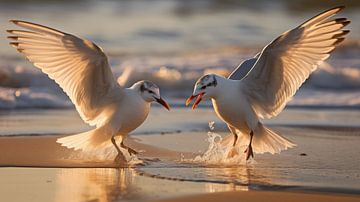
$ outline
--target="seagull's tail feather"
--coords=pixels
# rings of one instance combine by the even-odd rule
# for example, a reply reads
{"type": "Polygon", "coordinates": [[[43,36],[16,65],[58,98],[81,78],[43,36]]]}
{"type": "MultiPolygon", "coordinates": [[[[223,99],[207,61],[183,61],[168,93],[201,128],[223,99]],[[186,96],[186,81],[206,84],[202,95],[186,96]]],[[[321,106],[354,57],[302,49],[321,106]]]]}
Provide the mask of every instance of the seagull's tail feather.
{"type": "Polygon", "coordinates": [[[66,136],[67,137],[58,138],[56,142],[61,144],[61,145],[70,149],[72,148],[76,150],[90,151],[92,149],[101,147],[103,144],[107,144],[111,137],[111,133],[106,133],[106,128],[102,127],[101,127],[86,132],[74,135],[66,136]]]}
{"type": "Polygon", "coordinates": [[[257,127],[254,131],[254,134],[252,143],[252,147],[255,153],[263,153],[268,152],[272,154],[280,153],[281,151],[286,150],[289,148],[295,147],[297,145],[290,141],[266,127],[263,124],[259,123],[257,127]]]}

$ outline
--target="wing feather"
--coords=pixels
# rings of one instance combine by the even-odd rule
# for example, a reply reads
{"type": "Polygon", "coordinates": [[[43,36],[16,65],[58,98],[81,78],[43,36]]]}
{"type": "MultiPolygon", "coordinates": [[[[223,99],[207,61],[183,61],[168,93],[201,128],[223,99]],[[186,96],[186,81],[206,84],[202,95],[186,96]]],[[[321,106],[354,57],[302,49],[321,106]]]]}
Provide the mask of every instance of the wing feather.
{"type": "Polygon", "coordinates": [[[314,17],[297,27],[284,33],[273,41],[263,49],[260,56],[249,73],[241,81],[241,89],[250,101],[256,113],[263,118],[269,118],[275,116],[282,111],[286,104],[293,96],[302,84],[317,67],[321,62],[328,58],[337,44],[344,40],[344,36],[350,32],[347,30],[341,30],[350,23],[346,18],[330,19],[329,18],[341,11],[344,7],[337,7],[326,11],[314,17]]]}
{"type": "Polygon", "coordinates": [[[229,79],[236,80],[240,80],[246,76],[249,73],[253,66],[256,62],[258,58],[256,56],[253,58],[251,58],[244,61],[228,76],[229,79]]]}
{"type": "Polygon", "coordinates": [[[96,120],[105,120],[102,116],[101,111],[110,103],[115,101],[120,97],[115,95],[120,95],[121,91],[120,87],[113,76],[106,56],[100,48],[92,42],[52,28],[30,22],[15,20],[10,21],[19,26],[27,30],[8,30],[9,36],[7,38],[11,40],[10,45],[14,47],[36,66],[45,73],[59,85],[70,98],[83,120],[91,125],[102,125],[96,120]]]}

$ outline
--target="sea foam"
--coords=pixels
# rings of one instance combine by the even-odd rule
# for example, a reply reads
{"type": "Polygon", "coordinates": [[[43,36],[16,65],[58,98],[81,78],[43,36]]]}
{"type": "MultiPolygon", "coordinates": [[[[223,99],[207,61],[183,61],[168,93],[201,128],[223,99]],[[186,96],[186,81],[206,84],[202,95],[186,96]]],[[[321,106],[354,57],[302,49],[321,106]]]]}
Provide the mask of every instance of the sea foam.
{"type": "MultiPolygon", "coordinates": [[[[182,54],[166,56],[149,56],[129,57],[113,56],[109,58],[114,74],[119,82],[124,86],[129,87],[136,81],[145,79],[155,82],[161,89],[161,94],[169,100],[176,99],[184,99],[191,94],[195,81],[204,74],[215,73],[226,76],[244,59],[252,57],[256,51],[251,49],[223,49],[220,51],[205,51],[202,53],[182,54]]],[[[294,100],[289,103],[290,106],[360,106],[360,59],[351,56],[360,51],[360,45],[352,44],[342,46],[328,61],[323,63],[310,77],[305,84],[296,95],[294,100]]],[[[56,108],[73,107],[70,101],[58,85],[39,70],[28,63],[22,63],[18,61],[7,60],[3,57],[3,65],[0,65],[0,108],[5,109],[28,108],[56,108]]]]}

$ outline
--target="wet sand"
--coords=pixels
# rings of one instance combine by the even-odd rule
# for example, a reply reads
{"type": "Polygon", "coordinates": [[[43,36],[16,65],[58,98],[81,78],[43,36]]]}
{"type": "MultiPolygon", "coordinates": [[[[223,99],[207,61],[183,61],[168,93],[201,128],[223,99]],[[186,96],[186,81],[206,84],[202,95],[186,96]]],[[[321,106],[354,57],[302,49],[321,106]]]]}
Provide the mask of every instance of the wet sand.
{"type": "Polygon", "coordinates": [[[262,202],[266,201],[273,202],[279,201],[286,202],[297,202],[301,201],[312,202],[320,202],[324,201],[329,202],[351,202],[360,201],[360,197],[348,195],[334,195],[330,194],[330,195],[311,193],[294,193],[272,192],[268,192],[251,191],[247,192],[226,192],[206,194],[185,197],[181,197],[173,199],[160,200],[157,202],[179,202],[183,201],[192,202],[199,202],[201,201],[214,202],[226,200],[228,202],[243,201],[258,202],[262,202]]]}
{"type": "MultiPolygon", "coordinates": [[[[185,167],[185,171],[180,167],[170,165],[177,164],[181,153],[183,158],[192,158],[192,150],[196,147],[189,147],[188,151],[177,152],[164,148],[138,143],[145,140],[140,136],[138,140],[129,139],[128,144],[144,151],[141,156],[148,159],[147,165],[139,165],[132,168],[115,168],[122,165],[114,163],[111,159],[98,161],[92,160],[73,159],[76,155],[78,158],[81,152],[73,152],[58,145],[55,141],[58,136],[37,136],[29,137],[20,136],[16,137],[0,137],[0,160],[2,168],[0,170],[0,192],[2,200],[9,201],[26,201],[30,200],[37,201],[89,201],[93,200],[106,201],[133,200],[187,201],[216,201],[220,200],[233,201],[243,200],[251,201],[287,201],[360,201],[360,195],[312,193],[311,189],[306,193],[299,192],[299,187],[272,187],[263,183],[267,180],[278,181],[268,183],[290,183],[277,178],[276,168],[265,168],[271,171],[260,173],[269,159],[261,155],[257,155],[258,170],[253,168],[249,169],[229,167],[212,167],[206,168],[196,166],[185,167]],[[193,172],[197,174],[201,172],[208,172],[207,177],[203,179],[197,175],[192,179],[185,176],[193,172]],[[225,172],[224,181],[218,180],[220,172],[225,172]],[[225,175],[232,176],[233,180],[237,179],[239,181],[226,181],[225,175]],[[155,162],[149,162],[150,158],[155,162]],[[243,174],[245,169],[247,173],[243,174]]],[[[198,134],[190,134],[198,141],[205,137],[198,134]]],[[[147,136],[148,142],[153,143],[157,142],[156,134],[151,142],[147,136]]],[[[182,135],[178,134],[166,138],[173,139],[182,135]]],[[[340,190],[329,190],[313,189],[319,191],[342,191],[340,190]]],[[[161,144],[171,147],[166,140],[161,144]]],[[[280,161],[276,157],[271,160],[280,161]]],[[[180,141],[179,147],[183,146],[180,141]]],[[[291,169],[295,171],[301,169],[291,169]]],[[[206,144],[201,145],[205,148],[206,144]]],[[[300,174],[292,174],[296,176],[300,174]]]]}
{"type": "Polygon", "coordinates": [[[137,175],[134,169],[88,168],[0,168],[0,174],[1,180],[0,185],[1,201],[8,201],[84,201],[157,201],[161,202],[192,201],[196,202],[205,201],[247,201],[251,202],[264,201],[287,201],[291,202],[304,201],[325,202],[340,201],[345,202],[360,201],[359,195],[324,193],[315,193],[272,191],[257,191],[251,190],[249,191],[241,190],[238,186],[236,191],[227,191],[231,188],[235,190],[236,186],[232,185],[209,183],[200,183],[181,181],[164,180],[137,175]]]}
{"type": "MultiPolygon", "coordinates": [[[[129,166],[121,163],[123,162],[114,162],[112,158],[103,159],[96,156],[90,156],[83,154],[80,150],[76,151],[61,146],[60,144],[56,143],[56,139],[65,135],[54,135],[50,136],[27,136],[5,137],[0,137],[0,166],[5,167],[72,167],[70,168],[79,167],[101,167],[105,168],[108,167],[112,168],[127,167],[129,166]]],[[[168,149],[159,148],[149,145],[147,145],[134,141],[134,139],[128,138],[126,144],[135,149],[141,151],[146,151],[146,155],[139,154],[139,158],[144,157],[148,160],[160,158],[165,159],[175,159],[180,155],[179,153],[168,149]]],[[[104,155],[100,153],[99,155],[104,155]]]]}
{"type": "MultiPolygon", "coordinates": [[[[126,144],[141,152],[137,157],[143,162],[133,164],[129,167],[113,161],[114,151],[98,151],[89,155],[78,151],[69,150],[56,143],[56,139],[65,135],[64,133],[54,134],[16,135],[17,125],[25,125],[30,122],[29,128],[41,129],[43,122],[50,130],[51,119],[49,115],[28,117],[33,112],[27,112],[25,119],[23,114],[7,117],[7,122],[0,120],[0,127],[10,135],[0,137],[0,196],[3,201],[125,201],[217,201],[221,199],[228,201],[261,201],[265,200],[276,201],[360,201],[360,180],[359,161],[360,151],[356,149],[360,142],[360,129],[356,126],[358,113],[352,111],[308,112],[300,110],[294,111],[287,111],[280,117],[280,121],[274,120],[267,125],[297,143],[297,147],[277,155],[255,155],[255,160],[242,164],[210,164],[193,160],[197,156],[201,156],[209,147],[206,119],[217,120],[209,109],[200,109],[198,113],[192,114],[196,119],[188,126],[186,120],[166,118],[171,115],[159,113],[160,109],[155,108],[150,118],[151,124],[147,123],[134,135],[127,139],[126,144]],[[161,133],[151,130],[151,128],[160,128],[156,123],[162,124],[161,120],[166,120],[167,125],[163,128],[165,132],[161,133]],[[315,119],[320,123],[326,123],[330,118],[337,121],[328,125],[322,124],[305,124],[310,119],[315,119]],[[282,120],[294,120],[299,126],[282,120]],[[175,128],[175,131],[166,132],[169,128],[175,128]],[[341,117],[346,117],[350,122],[341,117]]],[[[79,126],[73,112],[63,114],[54,121],[60,125],[53,127],[55,133],[63,130],[62,124],[66,125],[68,130],[77,130],[79,126]]],[[[227,139],[228,134],[222,125],[217,124],[214,132],[227,139]]],[[[183,118],[188,112],[184,109],[176,109],[173,113],[183,118]]]]}

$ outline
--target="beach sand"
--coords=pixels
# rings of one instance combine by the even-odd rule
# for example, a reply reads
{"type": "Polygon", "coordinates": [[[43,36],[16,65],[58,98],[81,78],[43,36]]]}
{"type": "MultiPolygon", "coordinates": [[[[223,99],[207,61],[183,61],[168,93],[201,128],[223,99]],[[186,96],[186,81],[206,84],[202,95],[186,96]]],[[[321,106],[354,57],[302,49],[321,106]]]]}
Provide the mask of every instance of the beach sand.
{"type": "MultiPolygon", "coordinates": [[[[83,167],[110,167],[115,168],[128,166],[121,163],[116,163],[111,158],[106,160],[96,161],[96,157],[90,159],[80,151],[75,151],[61,146],[60,144],[56,143],[56,139],[64,135],[56,136],[30,136],[4,137],[0,137],[0,166],[7,167],[11,166],[28,167],[83,167]]],[[[129,137],[126,142],[132,148],[139,150],[147,150],[145,157],[164,158],[175,158],[179,156],[178,152],[143,144],[136,142],[129,137]]]]}
{"type": "MultiPolygon", "coordinates": [[[[67,149],[56,143],[56,139],[65,135],[63,125],[54,125],[52,134],[43,133],[29,135],[16,132],[18,125],[32,124],[28,128],[41,128],[45,121],[47,126],[55,113],[62,113],[53,120],[57,122],[62,119],[68,130],[77,130],[81,122],[73,111],[62,112],[50,111],[41,115],[33,111],[29,111],[6,115],[8,122],[0,121],[1,128],[6,132],[0,139],[0,191],[1,201],[156,201],[257,201],[360,201],[360,180],[359,161],[360,151],[356,149],[360,142],[360,130],[356,125],[359,113],[347,110],[330,111],[326,110],[309,111],[299,110],[286,110],[279,118],[267,123],[272,128],[298,144],[297,148],[283,152],[279,155],[255,155],[255,160],[242,164],[234,164],[208,163],[194,160],[208,149],[209,143],[207,120],[216,120],[215,133],[225,138],[228,133],[214,115],[211,109],[199,109],[198,113],[192,113],[196,121],[174,119],[168,114],[159,113],[161,109],[155,107],[149,118],[152,124],[146,123],[129,138],[126,143],[142,153],[137,156],[142,162],[125,168],[123,164],[115,163],[111,155],[106,156],[100,151],[90,155],[67,149]],[[161,127],[161,120],[165,120],[167,124],[162,127],[163,133],[152,129],[161,127]],[[321,124],[330,119],[336,121],[328,126],[321,124]],[[295,122],[285,121],[291,119],[295,122]]],[[[180,108],[173,111],[176,117],[185,117],[189,110],[180,108]]]]}

